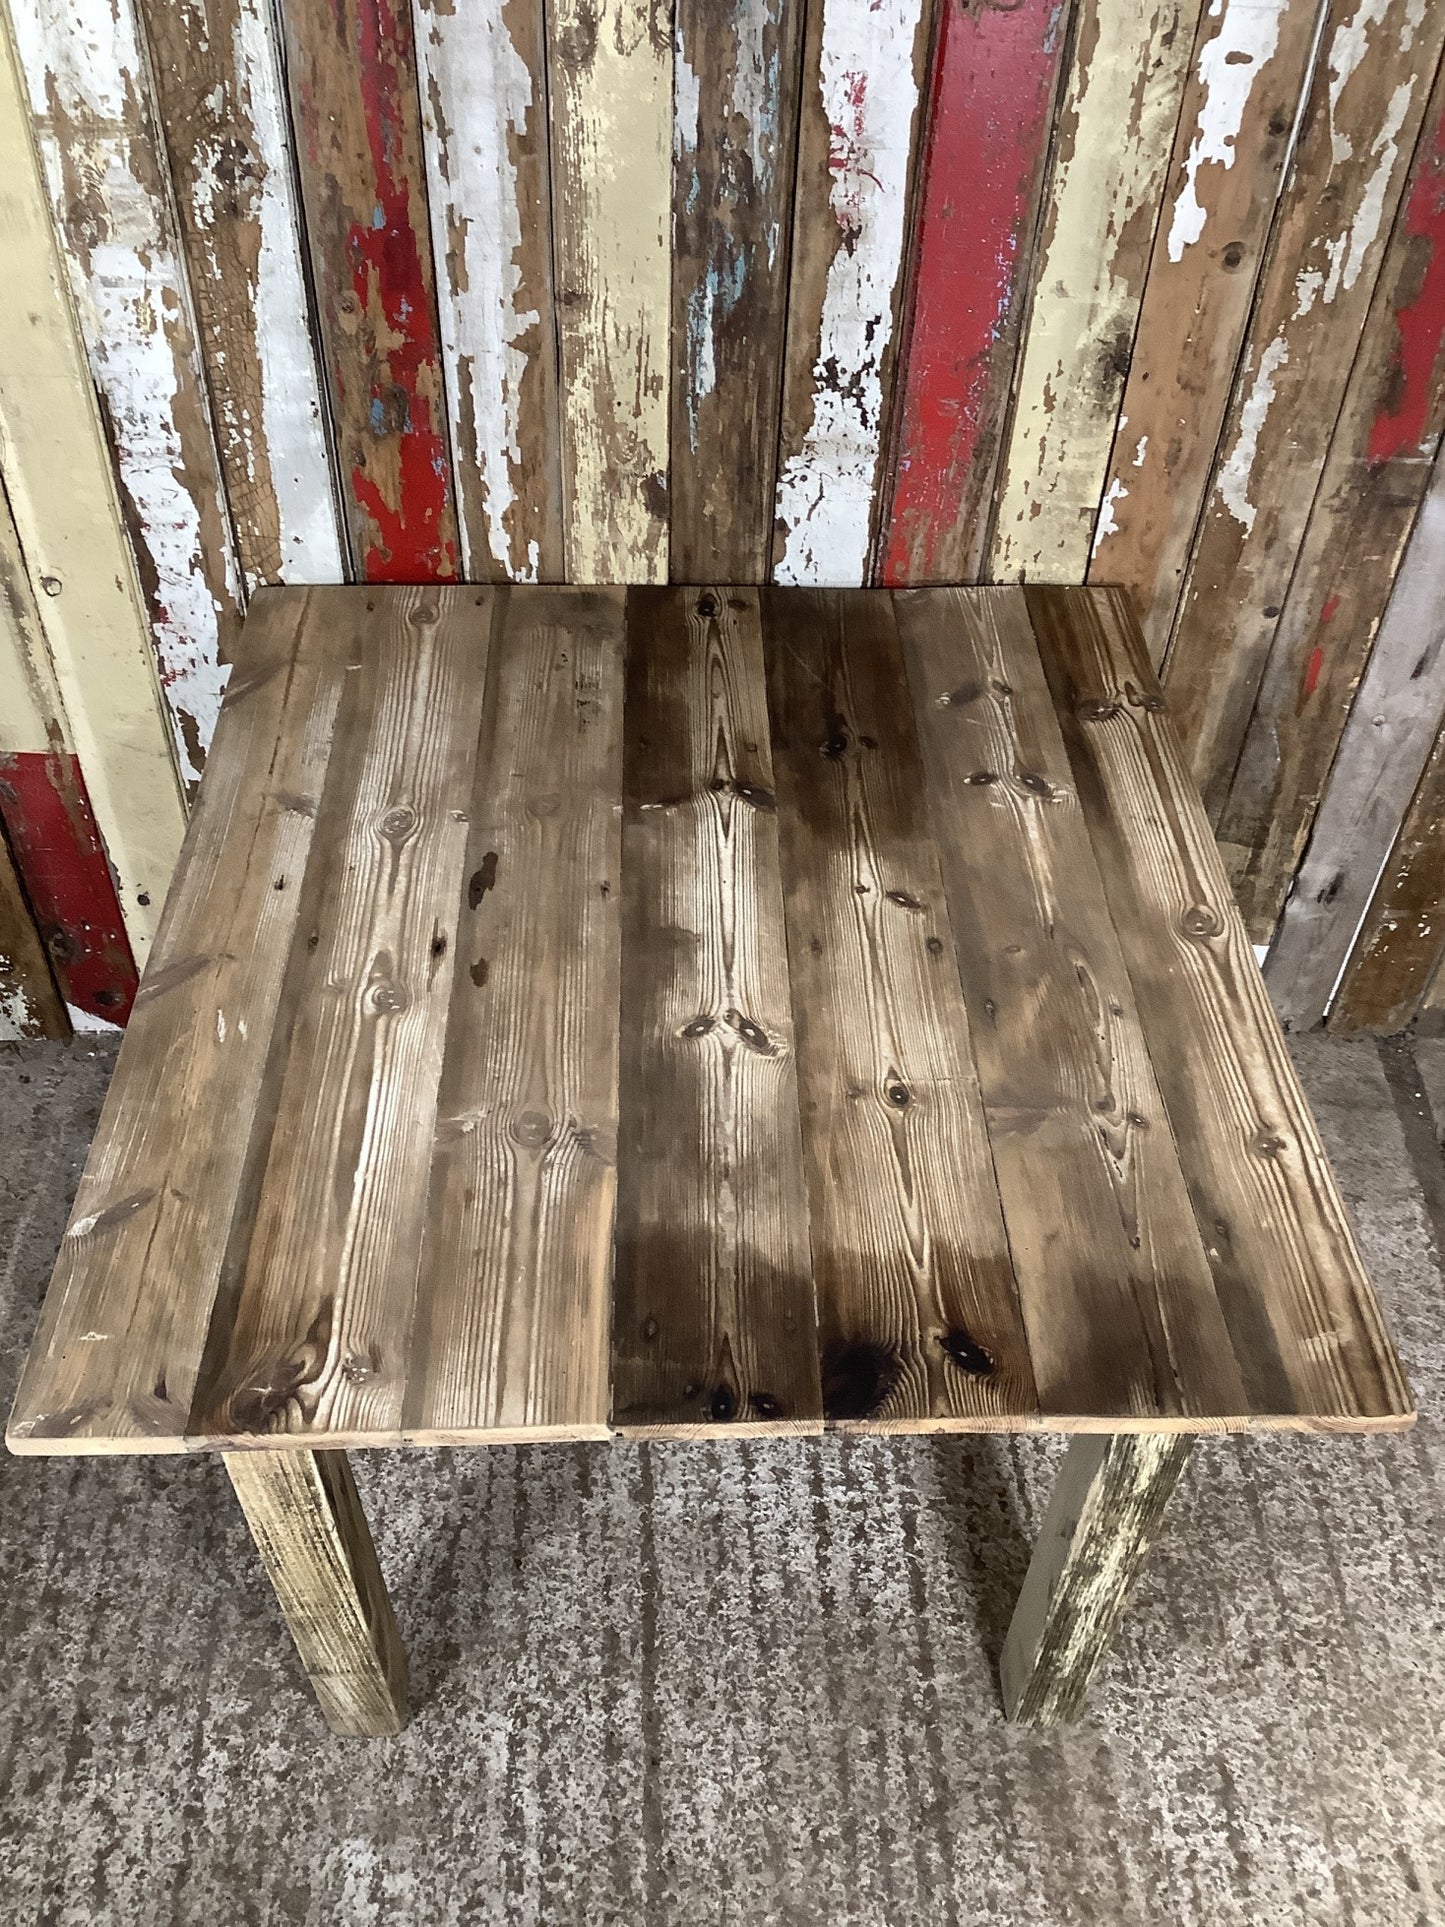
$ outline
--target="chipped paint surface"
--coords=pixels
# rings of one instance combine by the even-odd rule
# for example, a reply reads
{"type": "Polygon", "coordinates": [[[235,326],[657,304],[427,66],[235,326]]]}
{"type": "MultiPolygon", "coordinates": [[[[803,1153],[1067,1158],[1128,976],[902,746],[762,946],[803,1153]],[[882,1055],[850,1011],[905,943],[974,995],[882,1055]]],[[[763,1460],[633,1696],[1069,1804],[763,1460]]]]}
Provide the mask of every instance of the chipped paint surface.
{"type": "Polygon", "coordinates": [[[1435,438],[1432,405],[1434,378],[1445,344],[1445,116],[1440,117],[1416,161],[1418,170],[1410,189],[1403,215],[1404,238],[1413,258],[1413,287],[1409,298],[1393,311],[1395,335],[1382,387],[1383,399],[1371,425],[1366,458],[1374,466],[1406,455],[1431,456],[1435,438]]]}
{"type": "Polygon", "coordinates": [[[418,0],[418,56],[440,327],[465,574],[471,579],[554,580],[559,566],[560,506],[543,486],[545,443],[556,435],[547,218],[545,94],[541,78],[540,9],[522,0],[418,0]]]}
{"type": "Polygon", "coordinates": [[[837,231],[825,285],[811,383],[812,419],[798,447],[788,455],[777,480],[776,514],[782,536],[774,578],[783,583],[848,586],[866,581],[883,426],[883,365],[892,337],[905,238],[909,166],[920,101],[915,54],[922,0],[825,0],[818,71],[803,82],[819,94],[829,131],[830,214],[837,231]]]}
{"type": "Polygon", "coordinates": [[[1285,338],[1275,338],[1265,349],[1240,413],[1237,434],[1231,449],[1220,464],[1217,483],[1218,492],[1230,514],[1248,531],[1254,527],[1257,511],[1248,494],[1257,453],[1260,435],[1276,392],[1275,376],[1288,361],[1289,347],[1285,338]]]}
{"type": "Polygon", "coordinates": [[[1159,199],[1172,148],[1191,46],[1186,0],[1085,0],[1062,119],[1009,444],[1002,472],[990,568],[993,580],[1083,581],[1105,485],[1115,425],[1131,355],[1159,199]]]}
{"type": "Polygon", "coordinates": [[[1199,174],[1206,166],[1233,167],[1235,151],[1253,89],[1279,43],[1281,21],[1291,0],[1210,0],[1209,17],[1219,21],[1218,31],[1202,47],[1195,71],[1199,100],[1193,134],[1184,165],[1184,180],[1169,215],[1168,256],[1173,263],[1182,260],[1185,249],[1199,241],[1206,227],[1206,206],[1199,196],[1199,174]]]}

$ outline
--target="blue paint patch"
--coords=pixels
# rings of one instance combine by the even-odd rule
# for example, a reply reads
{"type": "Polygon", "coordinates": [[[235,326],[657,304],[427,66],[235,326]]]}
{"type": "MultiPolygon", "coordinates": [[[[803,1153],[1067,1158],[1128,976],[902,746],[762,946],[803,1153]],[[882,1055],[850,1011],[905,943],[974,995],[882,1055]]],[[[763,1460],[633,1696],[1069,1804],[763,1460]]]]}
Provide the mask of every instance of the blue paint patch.
{"type": "Polygon", "coordinates": [[[373,229],[379,231],[385,227],[385,218],[381,204],[375,204],[371,222],[373,229]]]}
{"type": "Polygon", "coordinates": [[[385,429],[385,410],[382,400],[377,397],[373,397],[370,404],[369,419],[372,432],[379,436],[383,434],[385,429]]]}

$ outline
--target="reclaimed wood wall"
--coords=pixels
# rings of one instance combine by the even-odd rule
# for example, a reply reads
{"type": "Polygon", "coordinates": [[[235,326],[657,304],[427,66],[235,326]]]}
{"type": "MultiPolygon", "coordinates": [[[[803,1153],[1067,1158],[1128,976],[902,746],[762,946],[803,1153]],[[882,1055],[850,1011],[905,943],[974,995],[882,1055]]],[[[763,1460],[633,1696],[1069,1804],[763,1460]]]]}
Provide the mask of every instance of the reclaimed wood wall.
{"type": "Polygon", "coordinates": [[[226,672],[228,626],[263,581],[1116,582],[1135,600],[1279,1008],[1293,1024],[1400,1025],[1424,1003],[1445,951],[1445,482],[1445,7],[1428,0],[438,0],[8,0],[40,165],[130,539],[182,783],[198,779],[226,672]]]}

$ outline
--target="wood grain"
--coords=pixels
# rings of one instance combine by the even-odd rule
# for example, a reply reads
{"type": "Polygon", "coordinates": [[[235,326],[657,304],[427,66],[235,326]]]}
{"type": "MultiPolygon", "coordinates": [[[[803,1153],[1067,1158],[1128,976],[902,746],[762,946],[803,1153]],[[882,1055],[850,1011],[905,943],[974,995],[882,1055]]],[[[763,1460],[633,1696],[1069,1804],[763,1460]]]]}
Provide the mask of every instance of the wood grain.
{"type": "Polygon", "coordinates": [[[1052,1725],[1080,1718],[1088,1689],[1107,1651],[1133,1582],[1157,1536],[1167,1506],[1194,1446],[1190,1438],[1111,1436],[1073,1440],[1063,1461],[1001,1656],[1001,1683],[1007,1717],[1022,1724],[1052,1725]]]}
{"type": "Polygon", "coordinates": [[[621,591],[542,591],[503,601],[490,663],[464,874],[466,878],[436,1128],[416,1334],[409,1356],[405,1425],[409,1438],[607,1436],[618,1106],[621,879],[620,823],[624,598],[621,591]]]}
{"type": "Polygon", "coordinates": [[[233,1230],[249,1211],[253,1158],[264,1151],[265,1123],[258,1116],[334,720],[349,655],[341,626],[324,631],[327,646],[298,662],[294,644],[317,595],[263,593],[254,603],[180,862],[63,1242],[6,1437],[13,1452],[179,1450],[233,1230]]]}
{"type": "Polygon", "coordinates": [[[895,596],[929,785],[941,861],[997,1174],[1044,1416],[1088,1414],[1207,1423],[1245,1411],[1244,1392],[1173,1143],[1021,591],[902,591],[895,596]]]}
{"type": "Polygon", "coordinates": [[[1315,1126],[1272,1014],[1254,956],[1125,595],[1059,590],[1028,595],[1109,902],[1135,988],[1152,1059],[1252,1410],[1317,1416],[1367,1414],[1384,1427],[1408,1423],[1413,1409],[1315,1126]]]}
{"type": "Polygon", "coordinates": [[[50,969],[48,959],[14,865],[3,827],[0,823],[0,1043],[40,1037],[64,1038],[70,1034],[70,1024],[50,969]]]}
{"type": "Polygon", "coordinates": [[[665,582],[668,574],[668,497],[672,99],[673,72],[669,12],[647,0],[560,0],[548,13],[548,70],[552,149],[554,237],[562,414],[562,471],[566,580],[577,583],[665,582]]]}
{"type": "Polygon", "coordinates": [[[397,1734],[405,1721],[408,1667],[353,1476],[343,1452],[295,1452],[285,1455],[226,1453],[227,1471],[330,1729],[341,1736],[382,1737],[397,1734]]]}
{"type": "Polygon", "coordinates": [[[867,592],[766,592],[762,603],[804,1149],[808,1174],[825,1418],[839,1425],[918,1430],[1037,1411],[1037,1401],[959,982],[956,948],[932,837],[911,702],[890,600],[867,592]]]}
{"type": "Polygon", "coordinates": [[[1315,43],[1320,0],[1220,0],[1202,9],[1185,87],[1166,194],[1157,226],[1087,579],[1127,586],[1155,665],[1162,662],[1173,629],[1195,529],[1211,482],[1214,460],[1315,43]]]}
{"type": "Polygon", "coordinates": [[[1164,672],[1173,713],[1212,822],[1224,804],[1324,465],[1327,441],[1339,412],[1445,37],[1445,10],[1400,0],[1366,8],[1357,0],[1332,0],[1289,179],[1281,202],[1220,447],[1213,487],[1204,511],[1164,672]]]}
{"type": "Polygon", "coordinates": [[[629,597],[623,829],[624,905],[619,1181],[613,1345],[613,1422],[626,1433],[819,1430],[822,1411],[778,841],[757,594],[745,590],[633,591],[629,597]]]}
{"type": "Polygon", "coordinates": [[[670,521],[670,573],[675,582],[762,582],[771,557],[796,141],[802,8],[779,0],[680,0],[675,12],[670,521]]]}
{"type": "Polygon", "coordinates": [[[991,580],[1080,581],[1087,565],[1143,292],[1155,222],[1173,143],[1199,0],[1081,0],[1070,77],[1056,136],[1055,156],[1036,262],[1031,306],[1005,455],[1000,466],[989,567],[991,580]]]}
{"type": "Polygon", "coordinates": [[[303,201],[353,573],[370,582],[431,582],[458,574],[458,538],[447,436],[410,7],[397,0],[287,0],[285,46],[303,201]]]}
{"type": "Polygon", "coordinates": [[[295,1011],[249,1247],[216,1314],[189,1431],[209,1440],[281,1433],[338,1444],[399,1430],[460,906],[457,893],[468,833],[460,798],[472,788],[494,591],[418,589],[384,598],[345,592],[344,609],[316,602],[316,619],[345,621],[359,648],[360,666],[347,679],[319,810],[288,994],[295,1011]]]}
{"type": "Polygon", "coordinates": [[[469,580],[562,580],[563,530],[543,7],[537,0],[418,0],[416,13],[424,140],[444,375],[463,563],[469,580]]]}
{"type": "Polygon", "coordinates": [[[1025,0],[1007,7],[948,4],[940,7],[924,159],[916,189],[914,256],[908,299],[879,579],[891,585],[977,581],[983,573],[988,525],[1032,267],[1033,250],[1072,7],[1057,0],[1025,0]]]}

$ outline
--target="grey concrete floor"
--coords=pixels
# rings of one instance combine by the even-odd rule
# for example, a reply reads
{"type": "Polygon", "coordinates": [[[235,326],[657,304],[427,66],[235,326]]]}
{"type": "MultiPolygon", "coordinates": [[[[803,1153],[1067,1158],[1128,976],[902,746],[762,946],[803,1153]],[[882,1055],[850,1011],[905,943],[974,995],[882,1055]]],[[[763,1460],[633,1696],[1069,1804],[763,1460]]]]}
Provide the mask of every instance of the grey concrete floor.
{"type": "MultiPolygon", "coordinates": [[[[204,1461],[3,1461],[0,1483],[0,1920],[9,1923],[425,1923],[767,1923],[873,1927],[942,1923],[1244,1924],[1445,1922],[1445,1568],[1440,1451],[1445,1174],[1426,1088],[1445,1093],[1445,1057],[1308,1037],[1296,1052],[1425,1415],[1406,1438],[1216,1440],[1201,1446],[1085,1724],[1048,1736],[1003,1725],[993,1668],[1058,1451],[1045,1440],[785,1442],[739,1446],[545,1447],[362,1457],[358,1471],[413,1663],[415,1717],[395,1742],[338,1742],[320,1726],[220,1467],[204,1461]]],[[[112,1060],[78,1045],[0,1049],[0,1399],[8,1403],[112,1060]]]]}

